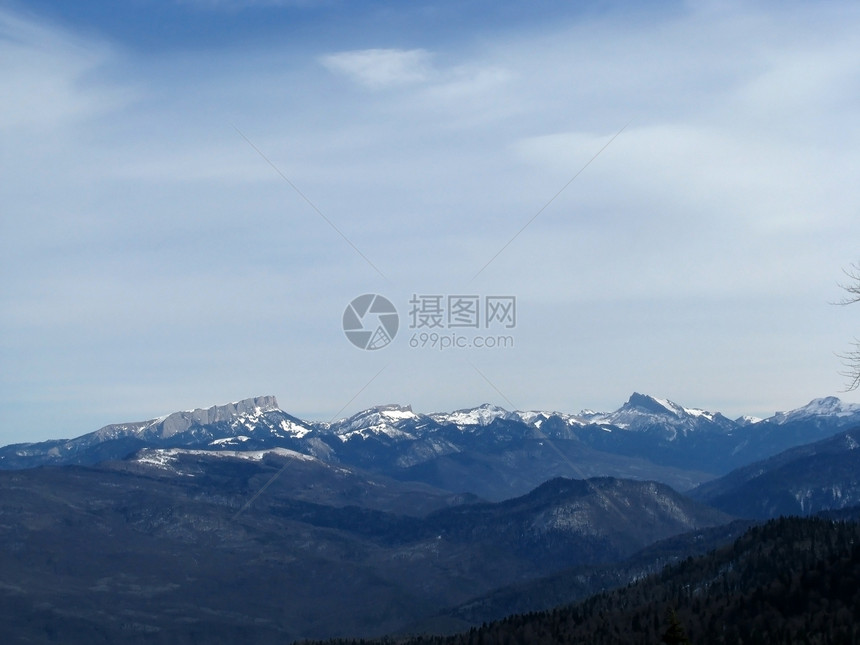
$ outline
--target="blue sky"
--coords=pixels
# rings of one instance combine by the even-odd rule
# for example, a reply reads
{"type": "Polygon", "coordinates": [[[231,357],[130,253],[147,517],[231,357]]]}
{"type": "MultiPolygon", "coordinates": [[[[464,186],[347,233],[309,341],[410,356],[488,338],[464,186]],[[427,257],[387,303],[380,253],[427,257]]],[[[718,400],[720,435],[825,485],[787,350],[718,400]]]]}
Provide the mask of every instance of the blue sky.
{"type": "Polygon", "coordinates": [[[857,393],[845,394],[838,353],[850,349],[860,310],[838,307],[842,269],[858,261],[860,57],[860,10],[855,3],[554,3],[426,2],[420,3],[200,0],[65,3],[33,0],[0,4],[0,137],[0,444],[79,435],[104,425],[270,393],[296,416],[327,421],[375,404],[399,402],[426,413],[490,403],[522,409],[615,409],[635,390],[735,416],[771,414],[829,394],[858,402],[857,393]],[[516,296],[517,326],[511,330],[409,329],[412,295],[516,296]],[[374,352],[354,348],[341,331],[342,312],[354,296],[383,293],[398,308],[401,328],[391,344],[374,352]],[[419,332],[509,334],[515,346],[502,349],[409,347],[419,332]]]}

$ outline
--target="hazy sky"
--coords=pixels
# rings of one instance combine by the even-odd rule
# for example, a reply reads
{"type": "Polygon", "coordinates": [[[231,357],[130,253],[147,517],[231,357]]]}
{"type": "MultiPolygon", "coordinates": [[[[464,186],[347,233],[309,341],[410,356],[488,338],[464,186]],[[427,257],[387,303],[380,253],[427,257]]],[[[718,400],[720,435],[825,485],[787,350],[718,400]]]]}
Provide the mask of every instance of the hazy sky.
{"type": "Polygon", "coordinates": [[[297,0],[116,0],[0,2],[0,443],[75,436],[105,425],[271,393],[295,416],[326,421],[377,404],[398,402],[428,413],[490,402],[515,409],[614,410],[635,390],[731,415],[768,415],[834,393],[847,400],[839,357],[859,333],[860,307],[836,307],[844,269],[860,259],[860,5],[854,2],[549,3],[476,2],[368,2],[297,0]],[[368,352],[352,345],[342,331],[342,314],[353,297],[368,293],[384,294],[399,311],[399,333],[388,346],[368,352]],[[418,348],[422,332],[461,337],[509,335],[513,348],[418,348]],[[479,328],[455,328],[448,321],[450,296],[478,297],[479,328]],[[515,327],[485,326],[487,296],[516,297],[515,327]],[[413,294],[428,324],[434,295],[443,306],[442,327],[410,328],[413,294]]]}

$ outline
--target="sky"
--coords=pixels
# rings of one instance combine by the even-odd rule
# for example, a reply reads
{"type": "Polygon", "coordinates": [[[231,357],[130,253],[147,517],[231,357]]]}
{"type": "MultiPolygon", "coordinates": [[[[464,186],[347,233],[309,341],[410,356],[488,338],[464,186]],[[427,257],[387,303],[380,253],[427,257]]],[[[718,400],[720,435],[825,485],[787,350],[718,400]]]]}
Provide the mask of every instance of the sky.
{"type": "MultiPolygon", "coordinates": [[[[410,3],[321,0],[29,0],[0,4],[0,444],[77,436],[107,425],[273,393],[286,412],[308,420],[330,421],[378,404],[399,403],[427,413],[493,403],[509,409],[613,411],[636,391],[728,415],[767,416],[831,394],[854,403],[840,358],[859,334],[860,304],[840,308],[846,269],[860,261],[860,46],[860,6],[853,2],[557,2],[421,1],[410,3]],[[344,334],[344,311],[362,294],[379,294],[397,310],[397,333],[366,350],[344,334]]],[[[359,330],[375,330],[383,318],[358,302],[359,330]]]]}

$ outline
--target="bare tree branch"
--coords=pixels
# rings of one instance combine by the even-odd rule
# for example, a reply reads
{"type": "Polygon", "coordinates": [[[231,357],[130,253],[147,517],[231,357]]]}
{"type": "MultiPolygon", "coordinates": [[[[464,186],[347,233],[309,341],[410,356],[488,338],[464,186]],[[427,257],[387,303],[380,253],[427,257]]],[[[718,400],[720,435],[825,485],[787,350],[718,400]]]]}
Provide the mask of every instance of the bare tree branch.
{"type": "Polygon", "coordinates": [[[860,265],[856,264],[852,264],[849,269],[843,269],[843,273],[852,281],[848,284],[839,284],[840,287],[850,295],[835,304],[844,305],[852,304],[860,301],[860,265]]]}
{"type": "Polygon", "coordinates": [[[852,391],[860,387],[860,341],[855,340],[853,350],[843,354],[836,354],[841,359],[846,370],[838,373],[850,380],[844,391],[845,392],[852,391]]]}
{"type": "MultiPolygon", "coordinates": [[[[845,393],[860,388],[860,340],[855,338],[852,350],[846,353],[836,355],[841,359],[847,370],[839,373],[849,380],[845,393]]],[[[860,263],[855,263],[843,271],[850,280],[848,284],[839,285],[848,294],[845,298],[836,304],[847,305],[860,302],[860,263]]]]}

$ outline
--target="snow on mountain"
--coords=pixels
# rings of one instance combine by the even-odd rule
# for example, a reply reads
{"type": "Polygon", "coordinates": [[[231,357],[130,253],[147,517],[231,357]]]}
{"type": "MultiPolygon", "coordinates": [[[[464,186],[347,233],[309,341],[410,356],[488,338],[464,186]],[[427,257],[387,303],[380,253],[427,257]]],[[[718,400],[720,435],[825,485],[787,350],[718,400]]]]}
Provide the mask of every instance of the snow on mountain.
{"type": "Polygon", "coordinates": [[[279,410],[271,410],[267,412],[277,412],[281,414],[266,414],[261,411],[236,417],[230,421],[230,428],[237,437],[241,433],[246,432],[258,435],[266,433],[271,436],[301,439],[313,431],[312,425],[289,418],[286,414],[279,410]]]}
{"type": "Polygon", "coordinates": [[[181,472],[177,465],[182,457],[207,457],[221,459],[237,459],[251,461],[261,461],[268,455],[275,455],[301,461],[318,461],[313,457],[295,451],[283,448],[273,448],[265,450],[244,451],[226,450],[214,450],[179,448],[169,448],[165,449],[158,448],[141,450],[130,461],[176,472],[181,472]]]}
{"type": "Polygon", "coordinates": [[[732,429],[735,424],[718,413],[714,413],[696,408],[686,408],[666,399],[662,399],[634,392],[622,407],[612,413],[596,413],[586,410],[579,417],[591,424],[610,425],[626,430],[637,431],[649,430],[659,427],[669,439],[675,439],[679,433],[683,435],[704,429],[726,432],[732,429]]]}
{"type": "Polygon", "coordinates": [[[583,425],[587,422],[579,415],[555,411],[550,412],[533,410],[531,411],[519,411],[515,413],[522,421],[528,424],[532,424],[544,421],[549,418],[554,417],[560,418],[567,423],[573,425],[583,425]]]}
{"type": "Polygon", "coordinates": [[[92,438],[98,441],[103,441],[131,436],[147,438],[167,439],[187,431],[196,426],[205,426],[227,421],[235,430],[240,424],[247,428],[255,427],[266,412],[280,411],[276,398],[272,396],[260,396],[223,405],[178,412],[147,421],[142,422],[108,425],[92,433],[92,438]]]}
{"type": "Polygon", "coordinates": [[[355,438],[385,437],[395,440],[406,440],[416,438],[410,433],[403,430],[400,426],[406,426],[424,416],[414,413],[410,406],[392,405],[374,407],[360,412],[344,420],[336,422],[328,426],[328,430],[345,442],[355,438]]]}
{"type": "Polygon", "coordinates": [[[273,439],[284,441],[300,440],[313,431],[314,427],[281,411],[274,396],[260,396],[222,405],[173,413],[143,422],[112,424],[73,439],[63,439],[31,444],[21,444],[0,448],[0,467],[30,467],[38,465],[71,463],[84,464],[97,463],[106,459],[118,459],[141,447],[161,447],[210,445],[223,448],[239,445],[238,436],[251,437],[258,442],[273,439]],[[220,439],[228,439],[222,444],[212,443],[220,439]]]}
{"type": "Polygon", "coordinates": [[[536,436],[521,425],[558,440],[584,440],[589,446],[628,455],[636,445],[636,455],[663,464],[665,443],[680,438],[702,437],[688,448],[698,455],[724,453],[739,463],[747,453],[764,456],[772,446],[787,447],[826,436],[826,431],[860,422],[860,405],[844,403],[834,397],[818,398],[801,408],[761,420],[744,417],[734,422],[718,413],[682,406],[672,401],[634,392],[620,408],[607,414],[585,410],[578,414],[541,411],[513,411],[491,404],[448,412],[439,412],[427,415],[414,412],[410,406],[388,405],[373,407],[333,423],[309,422],[293,417],[281,410],[274,396],[262,396],[208,408],[177,412],[147,421],[110,425],[75,439],[0,447],[0,468],[23,468],[51,464],[91,464],[110,459],[122,459],[140,448],[203,448],[222,451],[254,451],[266,448],[291,448],[327,461],[358,459],[366,467],[376,464],[381,457],[373,446],[386,445],[385,459],[403,468],[448,454],[475,449],[475,445],[507,444],[536,436]],[[801,425],[783,433],[781,425],[799,420],[801,425]],[[494,421],[508,421],[504,426],[493,427],[494,421]],[[450,428],[459,429],[462,433],[451,434],[450,428]],[[816,428],[804,427],[806,419],[816,428]],[[642,436],[628,436],[632,431],[642,436]]]}
{"type": "MultiPolygon", "coordinates": [[[[578,428],[586,425],[590,422],[581,415],[576,415],[554,411],[555,412],[537,411],[518,411],[514,414],[524,423],[532,427],[541,432],[545,422],[551,419],[559,419],[569,428],[578,428]]],[[[558,434],[557,431],[552,434],[558,434]]]]}
{"type": "Polygon", "coordinates": [[[856,404],[845,403],[835,396],[814,399],[804,406],[787,412],[778,412],[769,420],[775,423],[780,424],[818,416],[839,417],[848,417],[857,416],[860,422],[860,405],[856,404]]]}
{"type": "Polygon", "coordinates": [[[211,441],[209,445],[214,446],[218,446],[237,445],[248,442],[250,439],[250,437],[243,435],[238,435],[233,437],[227,437],[211,441]]]}
{"type": "Polygon", "coordinates": [[[517,413],[507,411],[503,408],[490,404],[486,403],[474,408],[458,410],[450,413],[436,413],[429,415],[431,419],[442,425],[454,425],[459,427],[472,426],[487,426],[497,419],[512,420],[519,420],[517,413]]]}
{"type": "Polygon", "coordinates": [[[689,416],[697,417],[701,417],[710,420],[714,420],[717,414],[696,408],[681,408],[682,411],[689,416]]]}
{"type": "Polygon", "coordinates": [[[748,415],[744,415],[735,419],[735,423],[736,423],[742,426],[754,425],[762,421],[763,419],[754,416],[748,415]]]}

